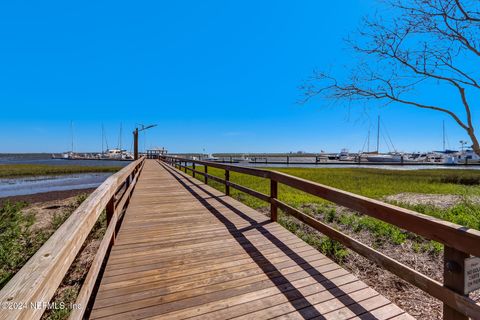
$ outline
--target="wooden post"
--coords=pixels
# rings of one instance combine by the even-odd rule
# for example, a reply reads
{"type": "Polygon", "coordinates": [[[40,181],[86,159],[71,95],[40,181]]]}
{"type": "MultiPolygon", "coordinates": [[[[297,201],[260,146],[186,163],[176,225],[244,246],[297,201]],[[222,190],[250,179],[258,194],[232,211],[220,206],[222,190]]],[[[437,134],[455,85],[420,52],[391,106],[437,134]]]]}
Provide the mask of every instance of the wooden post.
{"type": "Polygon", "coordinates": [[[185,161],[184,164],[185,165],[184,170],[186,174],[187,172],[187,161],[185,161]]]}
{"type": "Polygon", "coordinates": [[[225,193],[228,197],[230,194],[230,185],[229,187],[228,183],[230,180],[230,172],[229,170],[225,170],[225,193]]]}
{"type": "Polygon", "coordinates": [[[192,175],[194,179],[195,177],[195,171],[196,167],[195,162],[192,162],[192,170],[193,168],[192,175]]]}
{"type": "Polygon", "coordinates": [[[133,132],[134,140],[134,160],[138,160],[138,128],[135,128],[135,131],[133,132]]]}
{"type": "MultiPolygon", "coordinates": [[[[204,171],[207,175],[208,172],[208,168],[207,165],[204,165],[204,171]]],[[[205,180],[205,184],[209,185],[208,184],[208,179],[206,175],[204,176],[205,180]]]]}
{"type": "MultiPolygon", "coordinates": [[[[458,293],[464,296],[464,281],[465,271],[464,269],[465,259],[469,257],[470,255],[447,246],[444,246],[444,286],[449,288],[458,293]]],[[[468,320],[469,318],[443,303],[443,320],[468,320]]]]}
{"type": "Polygon", "coordinates": [[[277,181],[271,180],[270,181],[270,197],[271,203],[270,207],[271,213],[271,221],[275,222],[276,220],[277,222],[277,205],[273,203],[273,201],[272,200],[277,198],[278,196],[278,186],[277,181]]]}
{"type": "MultiPolygon", "coordinates": [[[[115,196],[114,194],[107,204],[105,210],[106,212],[107,228],[111,222],[115,213],[115,196]]],[[[115,230],[114,230],[112,235],[112,239],[111,243],[113,246],[116,237],[115,232],[115,230]]]]}

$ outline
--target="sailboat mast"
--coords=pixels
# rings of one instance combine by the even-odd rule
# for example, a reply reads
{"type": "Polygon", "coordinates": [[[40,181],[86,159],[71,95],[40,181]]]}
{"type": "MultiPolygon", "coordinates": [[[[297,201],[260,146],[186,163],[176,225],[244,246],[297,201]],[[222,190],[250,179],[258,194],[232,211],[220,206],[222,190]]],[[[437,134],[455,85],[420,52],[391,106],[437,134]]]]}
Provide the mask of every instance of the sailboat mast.
{"type": "Polygon", "coordinates": [[[380,132],[380,117],[378,114],[377,127],[377,143],[376,150],[378,154],[379,152],[379,148],[380,132]]]}
{"type": "Polygon", "coordinates": [[[120,136],[118,138],[119,143],[118,144],[118,149],[122,150],[122,124],[120,121],[120,136]]]}
{"type": "Polygon", "coordinates": [[[370,150],[370,127],[368,131],[367,144],[367,152],[370,152],[369,148],[370,150]]]}
{"type": "Polygon", "coordinates": [[[444,119],[442,124],[443,124],[442,128],[443,126],[443,148],[444,152],[446,150],[445,147],[445,140],[446,142],[445,137],[445,122],[444,119]]]}
{"type": "Polygon", "coordinates": [[[102,122],[102,138],[101,136],[102,140],[102,147],[101,152],[103,156],[104,153],[104,126],[102,122]]]}
{"type": "Polygon", "coordinates": [[[71,129],[70,127],[71,131],[71,151],[73,154],[74,150],[74,145],[73,130],[73,122],[71,119],[71,129]]]}

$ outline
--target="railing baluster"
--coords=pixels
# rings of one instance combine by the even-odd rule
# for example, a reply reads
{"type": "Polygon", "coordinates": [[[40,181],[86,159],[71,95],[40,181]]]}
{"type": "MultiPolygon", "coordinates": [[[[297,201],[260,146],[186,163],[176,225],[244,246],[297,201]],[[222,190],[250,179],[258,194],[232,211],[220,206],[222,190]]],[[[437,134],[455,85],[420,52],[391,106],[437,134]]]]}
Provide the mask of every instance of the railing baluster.
{"type": "Polygon", "coordinates": [[[194,179],[196,177],[195,172],[196,167],[195,162],[192,162],[192,170],[193,168],[192,175],[194,179]]]}
{"type": "MultiPolygon", "coordinates": [[[[204,165],[204,170],[205,174],[208,174],[208,166],[206,165],[204,165]]],[[[207,175],[204,176],[205,180],[205,184],[209,185],[208,184],[208,179],[207,175]]]]}
{"type": "MultiPolygon", "coordinates": [[[[106,217],[107,227],[111,222],[115,214],[115,196],[114,194],[107,204],[105,208],[106,213],[106,217]]],[[[111,245],[113,245],[115,241],[116,236],[115,233],[115,229],[112,234],[111,245]]]]}
{"type": "Polygon", "coordinates": [[[230,172],[229,170],[225,170],[225,193],[228,197],[230,194],[230,187],[228,183],[230,180],[230,172]]]}
{"type": "Polygon", "coordinates": [[[273,222],[277,221],[277,206],[274,202],[273,199],[277,199],[278,195],[278,182],[272,179],[270,181],[270,197],[271,203],[270,201],[271,221],[273,221],[273,222]]]}

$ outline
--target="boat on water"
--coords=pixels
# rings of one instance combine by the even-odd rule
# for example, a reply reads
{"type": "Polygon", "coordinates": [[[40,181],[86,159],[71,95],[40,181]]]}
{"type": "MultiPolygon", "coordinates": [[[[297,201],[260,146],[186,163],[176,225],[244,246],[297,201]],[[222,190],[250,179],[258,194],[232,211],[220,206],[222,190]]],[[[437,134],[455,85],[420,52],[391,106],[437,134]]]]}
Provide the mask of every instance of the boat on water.
{"type": "Polygon", "coordinates": [[[114,149],[107,149],[105,153],[99,154],[99,159],[106,160],[133,160],[134,158],[133,154],[126,151],[126,150],[116,148],[114,149]]]}
{"type": "Polygon", "coordinates": [[[69,151],[63,153],[59,156],[52,154],[52,159],[75,160],[107,160],[126,161],[133,160],[134,158],[133,154],[122,149],[108,149],[102,153],[78,153],[69,151]]]}
{"type": "Polygon", "coordinates": [[[354,161],[355,159],[355,157],[350,154],[348,149],[344,148],[342,149],[341,149],[340,153],[336,154],[331,154],[321,153],[319,156],[319,158],[327,159],[328,160],[347,161],[354,161]]]}
{"type": "Polygon", "coordinates": [[[480,162],[480,156],[473,151],[473,149],[468,149],[461,152],[458,155],[458,160],[462,162],[468,161],[471,162],[480,162]]]}
{"type": "Polygon", "coordinates": [[[400,163],[405,160],[404,155],[399,153],[395,153],[393,154],[375,154],[367,155],[366,157],[367,161],[372,162],[380,162],[387,163],[396,162],[400,163]]]}
{"type": "Polygon", "coordinates": [[[71,151],[64,152],[59,156],[52,154],[52,159],[77,160],[108,160],[125,161],[129,161],[134,159],[133,153],[127,151],[121,148],[122,125],[120,125],[119,143],[119,147],[110,149],[108,147],[108,142],[107,144],[107,148],[104,152],[103,146],[106,139],[104,133],[104,129],[102,124],[102,153],[84,153],[74,152],[73,122],[71,122],[71,151]]]}
{"type": "Polygon", "coordinates": [[[342,149],[338,156],[338,160],[343,161],[354,161],[355,159],[355,157],[351,155],[350,154],[348,149],[344,148],[345,149],[342,149]]]}
{"type": "Polygon", "coordinates": [[[206,158],[202,159],[205,161],[210,161],[214,162],[217,161],[221,161],[223,160],[218,157],[216,157],[211,154],[209,154],[206,158]]]}

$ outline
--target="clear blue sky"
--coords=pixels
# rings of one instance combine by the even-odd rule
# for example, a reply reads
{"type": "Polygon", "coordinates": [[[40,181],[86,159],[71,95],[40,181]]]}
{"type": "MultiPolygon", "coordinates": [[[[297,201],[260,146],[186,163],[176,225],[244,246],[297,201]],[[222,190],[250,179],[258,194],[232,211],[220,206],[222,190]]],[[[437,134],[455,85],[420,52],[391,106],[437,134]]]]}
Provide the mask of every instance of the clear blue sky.
{"type": "Polygon", "coordinates": [[[342,40],[359,25],[361,17],[376,10],[378,5],[377,0],[311,1],[208,1],[3,1],[0,5],[0,99],[1,112],[0,152],[62,152],[70,149],[70,120],[74,123],[75,151],[99,151],[101,147],[101,123],[105,126],[110,148],[117,145],[120,122],[123,126],[123,147],[131,149],[131,132],[136,123],[160,125],[146,133],[145,143],[147,147],[164,146],[173,152],[237,152],[339,151],[343,147],[357,152],[364,143],[369,126],[374,132],[376,117],[379,112],[397,149],[406,151],[441,149],[442,122],[445,118],[450,147],[458,147],[458,141],[467,137],[451,120],[441,114],[410,108],[370,108],[366,114],[362,108],[331,107],[328,101],[316,100],[304,105],[297,104],[302,94],[298,87],[315,70],[350,64],[351,55],[342,40]]]}

